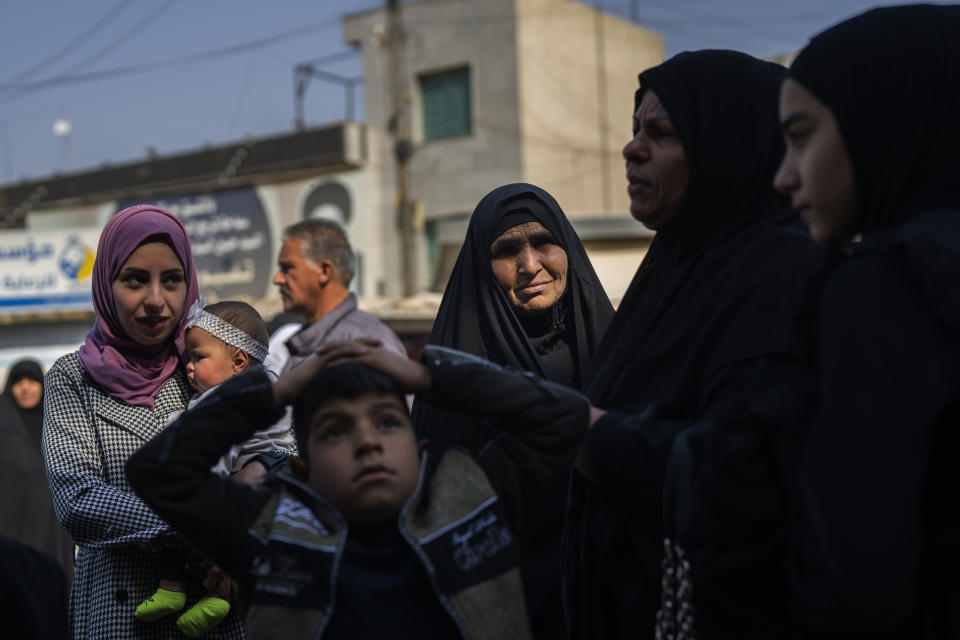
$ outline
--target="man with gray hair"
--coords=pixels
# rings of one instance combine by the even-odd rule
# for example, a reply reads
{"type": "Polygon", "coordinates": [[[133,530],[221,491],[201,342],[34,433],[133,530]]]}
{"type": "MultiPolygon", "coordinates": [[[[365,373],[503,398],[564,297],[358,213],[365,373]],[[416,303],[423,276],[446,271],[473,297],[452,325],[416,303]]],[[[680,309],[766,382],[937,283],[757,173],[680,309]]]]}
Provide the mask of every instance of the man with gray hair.
{"type": "Polygon", "coordinates": [[[307,324],[285,342],[291,355],[283,370],[287,371],[297,366],[318,348],[329,342],[341,340],[372,339],[378,340],[388,349],[406,357],[406,351],[398,337],[374,316],[358,309],[356,297],[348,289],[354,274],[355,257],[342,227],[336,222],[323,219],[309,219],[291,226],[284,230],[284,239],[278,259],[278,271],[272,282],[279,287],[285,311],[300,314],[306,318],[307,324]]]}

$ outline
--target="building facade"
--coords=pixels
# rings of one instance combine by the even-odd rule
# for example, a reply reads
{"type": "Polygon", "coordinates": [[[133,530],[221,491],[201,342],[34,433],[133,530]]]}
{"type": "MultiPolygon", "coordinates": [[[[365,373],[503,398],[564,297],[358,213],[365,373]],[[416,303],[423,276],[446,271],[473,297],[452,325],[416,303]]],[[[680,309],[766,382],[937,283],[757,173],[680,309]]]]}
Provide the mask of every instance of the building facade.
{"type": "MultiPolygon", "coordinates": [[[[442,289],[462,242],[470,213],[483,196],[498,185],[521,181],[536,184],[555,196],[581,235],[612,298],[622,295],[651,235],[629,217],[623,162],[620,151],[631,135],[633,97],[640,72],[663,61],[663,41],[658,34],[573,0],[424,0],[400,5],[403,59],[398,66],[392,58],[390,17],[385,8],[351,15],[344,19],[344,40],[363,49],[366,120],[371,134],[389,141],[391,120],[395,115],[392,75],[399,66],[413,152],[409,162],[409,184],[421,238],[418,279],[420,288],[442,289]]],[[[382,191],[395,192],[396,164],[391,143],[379,144],[382,191]]]]}

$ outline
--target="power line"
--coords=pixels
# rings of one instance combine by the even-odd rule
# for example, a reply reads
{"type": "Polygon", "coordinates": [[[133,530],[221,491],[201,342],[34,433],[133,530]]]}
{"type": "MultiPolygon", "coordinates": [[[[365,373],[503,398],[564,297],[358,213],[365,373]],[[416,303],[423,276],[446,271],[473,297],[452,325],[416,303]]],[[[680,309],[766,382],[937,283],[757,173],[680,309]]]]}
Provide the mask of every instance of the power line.
{"type": "MultiPolygon", "coordinates": [[[[141,82],[134,77],[128,77],[127,82],[111,87],[111,93],[105,92],[101,89],[94,89],[90,92],[79,96],[70,98],[69,105],[71,109],[77,106],[92,104],[105,101],[111,101],[115,99],[113,93],[122,94],[138,86],[141,82]]],[[[58,116],[62,114],[64,105],[57,106],[52,101],[48,101],[44,105],[35,107],[23,112],[7,115],[0,115],[0,121],[14,123],[39,119],[43,120],[51,116],[58,116]]],[[[165,70],[168,74],[176,72],[173,68],[165,70]]]]}
{"type": "MultiPolygon", "coordinates": [[[[334,16],[325,20],[268,36],[237,44],[153,62],[143,63],[73,75],[63,75],[30,82],[0,85],[0,91],[15,89],[22,91],[18,95],[58,86],[86,83],[124,76],[149,72],[169,67],[226,57],[269,46],[275,43],[303,35],[336,24],[339,20],[340,16],[334,16]]],[[[0,97],[0,103],[5,101],[0,97]]]]}
{"type": "MultiPolygon", "coordinates": [[[[118,46],[129,41],[152,23],[161,15],[171,8],[178,0],[169,0],[145,18],[123,33],[120,37],[116,39],[65,71],[62,76],[67,76],[87,67],[112,51],[118,46]]],[[[30,90],[13,88],[7,91],[6,95],[0,98],[0,104],[13,99],[30,90]]],[[[24,77],[24,73],[19,77],[24,77]]]]}
{"type": "Polygon", "coordinates": [[[89,28],[46,58],[11,79],[8,84],[18,83],[44,69],[59,60],[85,42],[119,15],[131,4],[133,0],[122,0],[89,28]]]}
{"type": "Polygon", "coordinates": [[[180,0],[168,0],[142,20],[129,29],[124,31],[121,36],[79,62],[65,71],[62,75],[70,75],[88,67],[96,61],[101,59],[122,44],[130,42],[133,38],[150,25],[163,14],[173,7],[180,0]]]}

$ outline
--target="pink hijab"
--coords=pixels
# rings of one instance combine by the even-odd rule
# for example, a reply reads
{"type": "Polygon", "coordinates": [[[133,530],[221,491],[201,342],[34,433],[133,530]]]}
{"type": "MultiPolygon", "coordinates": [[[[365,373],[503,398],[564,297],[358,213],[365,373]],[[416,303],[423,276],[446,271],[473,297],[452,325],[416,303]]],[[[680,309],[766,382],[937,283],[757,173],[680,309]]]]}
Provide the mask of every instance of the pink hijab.
{"type": "Polygon", "coordinates": [[[170,211],[151,205],[135,205],[122,210],[108,222],[101,233],[92,278],[92,294],[97,321],[78,351],[80,362],[89,375],[112,396],[129,404],[154,408],[154,396],[187,357],[184,342],[186,311],[198,297],[198,284],[188,236],[182,223],[170,211]],[[175,330],[167,340],[158,345],[146,346],[130,338],[122,328],[116,310],[112,292],[112,283],[124,263],[138,246],[151,236],[160,236],[170,245],[184,267],[187,289],[182,315],[175,330]]]}

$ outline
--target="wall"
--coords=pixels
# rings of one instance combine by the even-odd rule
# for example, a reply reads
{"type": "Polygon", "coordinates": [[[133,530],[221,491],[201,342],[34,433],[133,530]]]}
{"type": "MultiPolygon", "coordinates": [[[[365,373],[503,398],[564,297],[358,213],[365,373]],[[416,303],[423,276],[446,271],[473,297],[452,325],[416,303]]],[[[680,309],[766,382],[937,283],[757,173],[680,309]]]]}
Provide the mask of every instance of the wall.
{"type": "Polygon", "coordinates": [[[598,14],[591,6],[569,0],[518,0],[518,49],[523,168],[524,178],[550,191],[569,215],[602,215],[613,211],[627,216],[628,201],[623,160],[620,151],[630,138],[633,98],[640,72],[661,62],[663,57],[663,39],[653,32],[605,13],[598,14]],[[602,81],[598,73],[598,59],[606,66],[602,81]],[[600,92],[605,84],[606,106],[602,111],[600,92]],[[598,55],[597,42],[603,43],[602,55],[598,55]]]}
{"type": "MultiPolygon", "coordinates": [[[[430,0],[403,5],[403,23],[406,34],[405,58],[413,139],[416,149],[410,164],[411,196],[421,203],[427,219],[471,212],[478,201],[492,188],[518,179],[522,172],[518,144],[519,133],[513,0],[430,0]],[[455,68],[466,64],[470,67],[473,132],[468,136],[423,142],[422,107],[419,97],[418,76],[423,73],[455,68]]],[[[379,10],[345,18],[344,38],[363,47],[366,79],[365,97],[367,126],[386,131],[390,106],[388,41],[376,34],[386,34],[387,20],[385,12],[379,10]]]]}

